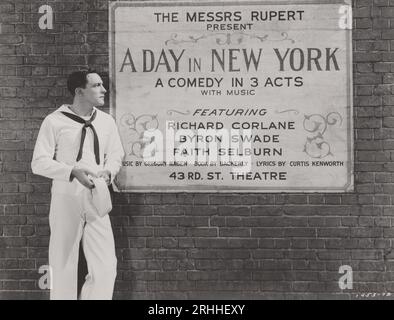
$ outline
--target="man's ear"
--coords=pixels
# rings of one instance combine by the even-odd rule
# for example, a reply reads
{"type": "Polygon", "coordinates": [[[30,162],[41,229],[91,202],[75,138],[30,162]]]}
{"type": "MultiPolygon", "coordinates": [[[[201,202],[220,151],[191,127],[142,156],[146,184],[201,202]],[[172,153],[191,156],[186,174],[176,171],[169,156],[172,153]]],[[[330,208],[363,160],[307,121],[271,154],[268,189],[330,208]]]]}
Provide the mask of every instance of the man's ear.
{"type": "Polygon", "coordinates": [[[82,88],[79,87],[75,89],[75,95],[77,96],[81,96],[83,93],[82,88]]]}

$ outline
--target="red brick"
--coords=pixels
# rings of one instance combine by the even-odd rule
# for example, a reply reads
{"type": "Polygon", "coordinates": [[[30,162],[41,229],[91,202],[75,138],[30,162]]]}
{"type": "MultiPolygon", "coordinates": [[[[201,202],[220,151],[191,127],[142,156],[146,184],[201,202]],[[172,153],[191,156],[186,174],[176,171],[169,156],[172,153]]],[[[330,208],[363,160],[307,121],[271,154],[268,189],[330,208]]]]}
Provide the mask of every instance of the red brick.
{"type": "Polygon", "coordinates": [[[6,162],[4,165],[4,171],[7,172],[25,172],[30,169],[30,163],[22,162],[6,162]]]}
{"type": "Polygon", "coordinates": [[[168,206],[156,207],[154,209],[154,215],[184,215],[185,209],[181,207],[177,206],[167,205],[168,206]]]}
{"type": "Polygon", "coordinates": [[[390,52],[385,52],[383,53],[382,54],[382,61],[387,62],[394,62],[394,53],[390,52]]]}
{"type": "Polygon", "coordinates": [[[6,64],[11,65],[15,64],[20,65],[18,64],[23,64],[23,57],[15,56],[2,56],[4,57],[0,57],[0,63],[2,64],[6,64]]]}
{"type": "Polygon", "coordinates": [[[3,281],[3,289],[6,290],[19,290],[19,282],[17,281],[3,281]]]}
{"type": "Polygon", "coordinates": [[[153,235],[153,228],[146,227],[142,228],[134,227],[126,227],[125,226],[124,231],[127,236],[134,237],[140,237],[138,236],[148,237],[153,235]]]}
{"type": "Polygon", "coordinates": [[[31,194],[27,194],[27,203],[48,203],[50,199],[50,195],[47,193],[33,193],[31,194]]]}
{"type": "Polygon", "coordinates": [[[177,199],[176,194],[163,194],[161,197],[160,203],[165,204],[175,204],[177,203],[177,199]]]}
{"type": "Polygon", "coordinates": [[[86,54],[102,54],[107,55],[109,50],[108,45],[104,43],[88,43],[78,47],[81,49],[81,53],[86,54]]]}
{"type": "Polygon", "coordinates": [[[355,24],[357,29],[368,29],[372,28],[372,20],[369,18],[359,18],[355,19],[355,24]]]}
{"type": "Polygon", "coordinates": [[[11,65],[0,65],[0,76],[15,76],[16,74],[16,67],[11,65]]]}
{"type": "Polygon", "coordinates": [[[108,56],[104,55],[90,55],[88,60],[88,64],[90,65],[95,64],[107,64],[108,62],[108,56]]]}
{"type": "Polygon", "coordinates": [[[56,57],[57,61],[57,65],[85,65],[86,63],[85,57],[84,56],[70,55],[60,55],[56,57]]]}
{"type": "Polygon", "coordinates": [[[390,95],[391,93],[391,87],[393,87],[389,84],[385,84],[381,85],[377,85],[374,89],[374,94],[377,95],[382,96],[386,95],[390,95]]]}
{"type": "MultiPolygon", "coordinates": [[[[376,29],[386,29],[390,27],[389,19],[381,18],[377,18],[373,19],[373,28],[376,29]]],[[[383,17],[387,17],[385,16],[383,15],[383,17]]],[[[383,12],[385,11],[384,9],[383,12]]]]}
{"type": "Polygon", "coordinates": [[[3,97],[16,97],[16,88],[4,88],[0,89],[0,95],[3,97]]]}
{"type": "Polygon", "coordinates": [[[30,43],[34,44],[41,43],[43,44],[48,43],[54,43],[55,41],[55,35],[50,34],[46,33],[36,33],[34,34],[29,35],[25,35],[25,43],[28,44],[30,43]]]}
{"type": "Polygon", "coordinates": [[[82,12],[74,12],[76,11],[67,14],[61,13],[55,13],[54,20],[56,20],[58,22],[81,22],[86,21],[87,16],[86,13],[82,12]]]}
{"type": "MultiPolygon", "coordinates": [[[[5,87],[19,87],[23,86],[24,82],[24,80],[22,79],[10,78],[4,77],[0,77],[0,86],[5,87]]],[[[15,99],[10,100],[11,101],[15,99]]]]}
{"type": "Polygon", "coordinates": [[[214,237],[218,236],[218,230],[215,228],[189,228],[185,230],[179,228],[171,231],[172,230],[167,230],[167,232],[166,233],[163,227],[162,229],[158,229],[156,234],[159,236],[181,236],[202,237],[214,237]]]}
{"type": "Polygon", "coordinates": [[[15,53],[15,46],[11,45],[0,45],[0,54],[3,55],[14,55],[15,53]]]}
{"type": "Polygon", "coordinates": [[[22,226],[21,229],[21,236],[30,236],[34,235],[34,227],[32,226],[22,226]]]}
{"type": "MultiPolygon", "coordinates": [[[[355,52],[354,55],[354,62],[380,62],[382,58],[382,55],[383,54],[374,52],[375,53],[367,52],[355,52]]],[[[373,75],[374,74],[369,75],[372,77],[373,75]]]]}
{"type": "Polygon", "coordinates": [[[24,59],[26,59],[25,64],[38,65],[38,64],[47,65],[51,65],[55,64],[55,57],[53,56],[29,56],[24,59]]]}
{"type": "Polygon", "coordinates": [[[22,43],[23,39],[21,35],[9,34],[0,34],[0,44],[15,44],[22,43]]]}
{"type": "Polygon", "coordinates": [[[394,73],[387,73],[383,75],[383,83],[386,84],[391,85],[394,81],[394,73]]]}
{"type": "MultiPolygon", "coordinates": [[[[57,34],[55,37],[55,43],[59,44],[81,44],[85,43],[85,37],[83,34],[67,33],[60,33],[62,34],[57,34]]],[[[97,41],[100,42],[105,42],[103,41],[97,41]]]]}
{"type": "MultiPolygon", "coordinates": [[[[356,98],[354,102],[357,107],[380,106],[382,104],[382,100],[381,97],[377,96],[362,96],[357,98],[356,98]]],[[[373,116],[375,112],[371,112],[373,113],[367,116],[373,116]]],[[[362,108],[358,108],[356,110],[358,111],[362,108]]]]}
{"type": "Polygon", "coordinates": [[[3,244],[3,246],[14,248],[17,247],[25,247],[26,245],[26,238],[20,237],[19,237],[17,233],[17,237],[7,236],[0,238],[0,244],[3,244]]]}
{"type": "Polygon", "coordinates": [[[354,8],[353,13],[353,17],[355,18],[366,17],[366,18],[370,17],[371,13],[371,8],[367,6],[366,7],[356,8],[354,8]]]}
{"type": "Polygon", "coordinates": [[[233,228],[220,228],[219,231],[219,236],[222,237],[249,237],[250,235],[250,229],[246,228],[237,228],[231,227],[233,228]]]}
{"type": "MultiPolygon", "coordinates": [[[[226,248],[230,239],[226,239],[206,238],[199,238],[201,239],[197,239],[193,240],[193,244],[195,244],[195,247],[198,248],[226,248]]],[[[180,238],[179,241],[186,241],[186,239],[180,238]]]]}
{"type": "Polygon", "coordinates": [[[34,78],[25,80],[25,85],[29,87],[44,86],[46,86],[51,87],[55,85],[56,81],[56,79],[52,78],[40,78],[36,77],[34,78]]]}
{"type": "Polygon", "coordinates": [[[108,41],[108,37],[107,33],[100,32],[98,33],[90,33],[87,37],[87,43],[107,43],[108,41]]]}
{"type": "Polygon", "coordinates": [[[366,128],[381,128],[381,119],[371,118],[360,118],[355,120],[354,127],[357,128],[363,129],[366,128]]]}
{"type": "Polygon", "coordinates": [[[0,258],[26,258],[27,256],[27,249],[25,248],[0,248],[0,258]]]}
{"type": "Polygon", "coordinates": [[[383,30],[382,33],[382,39],[394,39],[394,34],[393,30],[383,30]]]}
{"type": "Polygon", "coordinates": [[[219,215],[230,216],[234,215],[235,216],[249,216],[250,214],[250,208],[246,207],[239,207],[233,206],[235,207],[225,206],[220,206],[218,209],[218,213],[219,215]]]}

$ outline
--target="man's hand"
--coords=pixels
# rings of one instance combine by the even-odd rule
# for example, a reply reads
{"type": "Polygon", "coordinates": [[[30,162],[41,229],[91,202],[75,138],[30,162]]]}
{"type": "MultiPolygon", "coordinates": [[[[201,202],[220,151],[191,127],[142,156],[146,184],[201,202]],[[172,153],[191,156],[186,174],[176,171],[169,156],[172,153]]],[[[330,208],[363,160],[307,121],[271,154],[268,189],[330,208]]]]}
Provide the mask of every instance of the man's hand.
{"type": "Polygon", "coordinates": [[[82,185],[89,189],[93,189],[95,187],[93,182],[89,176],[96,177],[97,177],[97,175],[89,169],[80,167],[74,167],[71,173],[71,177],[75,177],[82,185]]]}
{"type": "Polygon", "coordinates": [[[99,172],[98,171],[97,177],[100,177],[104,178],[105,181],[107,185],[110,185],[111,181],[111,172],[108,170],[104,170],[99,172]]]}

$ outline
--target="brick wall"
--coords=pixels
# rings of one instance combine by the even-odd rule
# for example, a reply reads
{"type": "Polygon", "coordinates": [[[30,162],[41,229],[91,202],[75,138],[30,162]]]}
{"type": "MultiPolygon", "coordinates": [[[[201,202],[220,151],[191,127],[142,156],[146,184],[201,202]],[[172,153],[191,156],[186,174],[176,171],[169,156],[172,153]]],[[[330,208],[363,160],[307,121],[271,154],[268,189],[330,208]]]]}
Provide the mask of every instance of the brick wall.
{"type": "MultiPolygon", "coordinates": [[[[112,216],[118,259],[118,276],[115,291],[116,299],[165,298],[262,298],[354,298],[362,292],[394,293],[393,209],[394,175],[394,82],[394,0],[355,0],[353,41],[354,59],[355,192],[346,194],[146,194],[115,194],[112,216]],[[339,265],[351,265],[354,272],[354,289],[342,291],[338,288],[339,265]]],[[[39,267],[46,264],[49,235],[48,221],[50,180],[31,174],[30,161],[41,119],[61,104],[72,101],[65,88],[66,77],[71,71],[87,66],[97,69],[108,81],[108,2],[103,0],[68,1],[34,0],[0,0],[0,191],[0,299],[47,299],[49,292],[38,289],[39,267]],[[54,10],[54,30],[40,30],[38,7],[48,3],[54,10]]]]}

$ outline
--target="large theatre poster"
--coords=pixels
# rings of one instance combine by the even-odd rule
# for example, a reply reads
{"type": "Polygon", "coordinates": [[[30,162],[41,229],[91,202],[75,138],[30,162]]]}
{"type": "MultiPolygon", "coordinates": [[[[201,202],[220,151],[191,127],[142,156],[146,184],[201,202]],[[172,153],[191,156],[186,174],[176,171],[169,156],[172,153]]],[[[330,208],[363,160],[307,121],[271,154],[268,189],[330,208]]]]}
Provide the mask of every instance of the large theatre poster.
{"type": "Polygon", "coordinates": [[[203,2],[113,2],[110,7],[110,56],[111,114],[115,117],[126,153],[120,173],[116,180],[116,190],[124,192],[345,192],[353,191],[353,163],[351,6],[343,1],[317,1],[203,2]]]}

